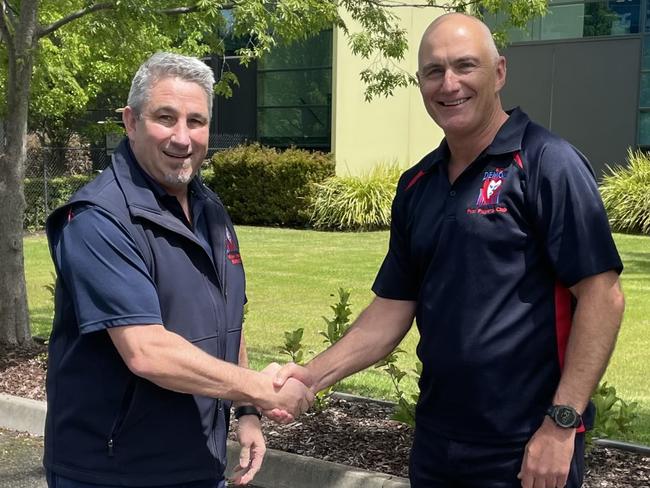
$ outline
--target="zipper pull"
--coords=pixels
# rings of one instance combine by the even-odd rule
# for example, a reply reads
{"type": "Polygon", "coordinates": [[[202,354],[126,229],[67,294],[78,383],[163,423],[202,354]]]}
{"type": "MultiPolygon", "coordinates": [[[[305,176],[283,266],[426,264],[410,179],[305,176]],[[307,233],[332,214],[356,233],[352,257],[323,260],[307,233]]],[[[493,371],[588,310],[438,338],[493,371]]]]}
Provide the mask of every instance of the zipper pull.
{"type": "Polygon", "coordinates": [[[114,443],[113,439],[109,439],[108,442],[108,456],[110,457],[114,457],[114,443]]]}

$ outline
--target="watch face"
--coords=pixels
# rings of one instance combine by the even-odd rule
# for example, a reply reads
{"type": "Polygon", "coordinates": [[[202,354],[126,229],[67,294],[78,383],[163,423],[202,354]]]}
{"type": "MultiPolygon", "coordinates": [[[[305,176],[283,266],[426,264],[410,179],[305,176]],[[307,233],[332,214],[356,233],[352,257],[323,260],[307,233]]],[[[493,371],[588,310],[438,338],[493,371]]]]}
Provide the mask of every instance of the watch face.
{"type": "Polygon", "coordinates": [[[577,418],[577,413],[571,408],[563,406],[558,408],[556,412],[555,418],[557,423],[561,426],[566,427],[572,427],[575,425],[577,418]]]}

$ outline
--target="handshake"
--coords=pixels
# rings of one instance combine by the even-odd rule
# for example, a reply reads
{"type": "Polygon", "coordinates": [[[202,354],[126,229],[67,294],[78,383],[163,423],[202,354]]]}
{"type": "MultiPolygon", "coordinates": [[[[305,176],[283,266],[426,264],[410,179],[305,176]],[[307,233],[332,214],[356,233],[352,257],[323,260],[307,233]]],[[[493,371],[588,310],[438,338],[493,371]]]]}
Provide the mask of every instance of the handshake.
{"type": "Polygon", "coordinates": [[[289,423],[309,409],[314,401],[316,390],[315,379],[307,368],[293,363],[288,363],[282,367],[276,363],[271,363],[260,372],[265,376],[264,382],[270,382],[270,389],[262,389],[267,393],[264,398],[258,398],[256,404],[268,418],[279,423],[289,423]]]}

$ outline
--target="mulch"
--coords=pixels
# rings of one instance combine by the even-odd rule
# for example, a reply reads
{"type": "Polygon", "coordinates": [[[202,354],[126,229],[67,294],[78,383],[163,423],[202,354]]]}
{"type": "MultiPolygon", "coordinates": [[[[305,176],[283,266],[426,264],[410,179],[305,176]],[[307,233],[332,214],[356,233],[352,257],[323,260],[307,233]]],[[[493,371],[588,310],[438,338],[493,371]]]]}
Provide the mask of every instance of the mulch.
{"type": "MultiPolygon", "coordinates": [[[[372,402],[361,402],[332,398],[329,408],[319,413],[309,412],[290,425],[283,426],[264,419],[263,424],[268,448],[275,449],[393,475],[408,477],[408,455],[412,439],[412,428],[390,419],[392,411],[390,406],[372,402]]],[[[596,446],[587,455],[584,488],[650,488],[650,456],[596,446]]],[[[10,348],[0,345],[0,392],[38,400],[45,400],[46,347],[40,343],[28,348],[10,348]]]]}

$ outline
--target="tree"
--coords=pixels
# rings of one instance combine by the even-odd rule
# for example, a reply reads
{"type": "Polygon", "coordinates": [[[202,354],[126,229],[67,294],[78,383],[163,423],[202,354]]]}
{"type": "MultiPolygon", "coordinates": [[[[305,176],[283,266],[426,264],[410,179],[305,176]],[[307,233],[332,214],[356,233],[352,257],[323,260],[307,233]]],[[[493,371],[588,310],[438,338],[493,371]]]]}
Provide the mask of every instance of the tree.
{"type": "MultiPolygon", "coordinates": [[[[18,344],[30,341],[30,336],[23,261],[23,222],[25,206],[23,184],[28,120],[34,129],[40,127],[46,137],[63,139],[70,124],[101,92],[123,90],[138,65],[153,51],[164,49],[196,55],[223,52],[223,37],[226,33],[248,39],[247,46],[239,51],[244,63],[262,56],[278,44],[303,39],[333,25],[341,28],[348,37],[353,52],[372,61],[372,67],[360,74],[367,85],[366,98],[391,94],[395,88],[414,83],[412,76],[396,68],[394,63],[402,59],[407,48],[406,32],[399,27],[391,8],[399,6],[435,7],[444,10],[505,11],[506,25],[524,25],[532,17],[544,12],[545,0],[451,0],[443,5],[429,0],[234,0],[117,0],[0,0],[0,83],[6,95],[1,111],[5,124],[5,136],[0,149],[0,259],[3,271],[0,277],[0,342],[18,344]],[[344,11],[362,27],[354,33],[341,18],[344,11]]],[[[223,73],[216,87],[216,93],[228,95],[237,81],[230,73],[223,73]]]]}

